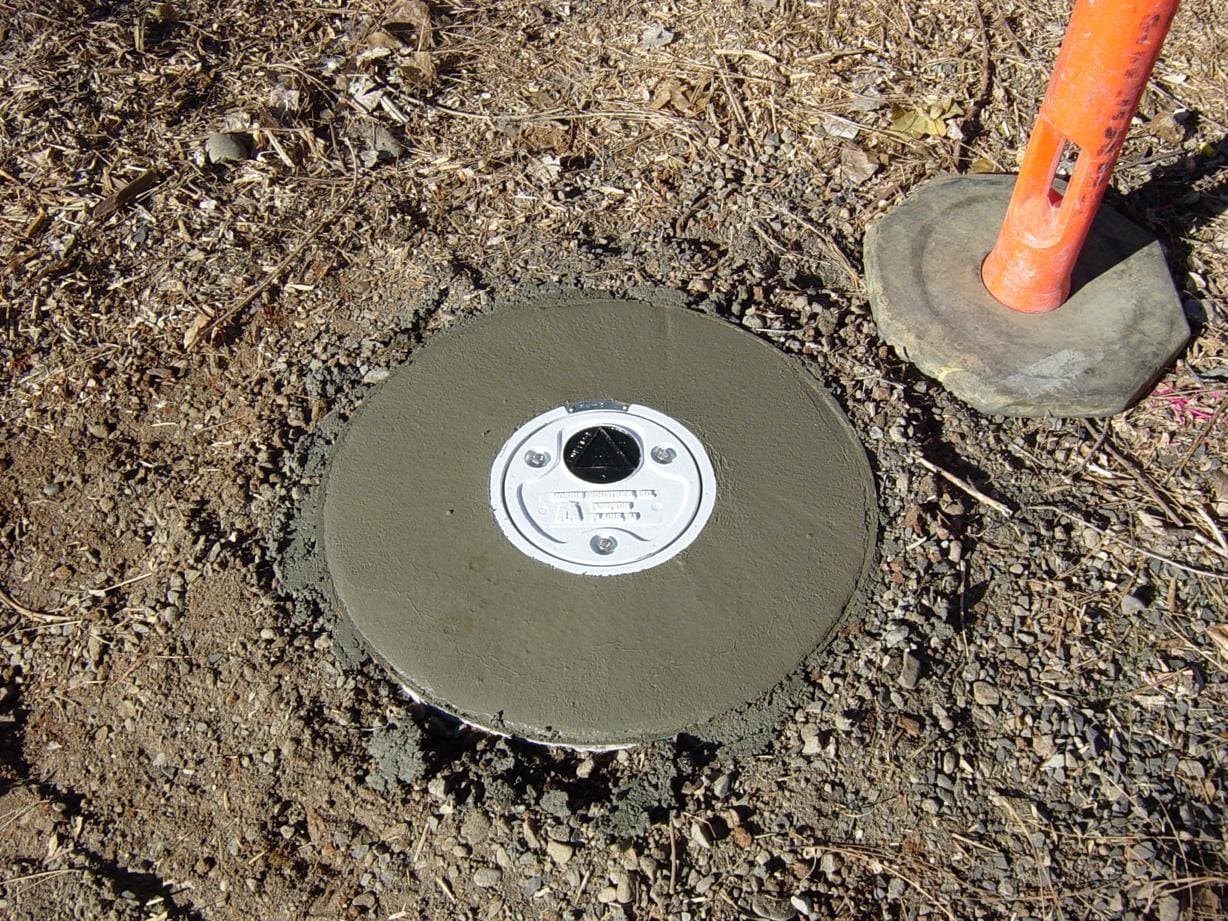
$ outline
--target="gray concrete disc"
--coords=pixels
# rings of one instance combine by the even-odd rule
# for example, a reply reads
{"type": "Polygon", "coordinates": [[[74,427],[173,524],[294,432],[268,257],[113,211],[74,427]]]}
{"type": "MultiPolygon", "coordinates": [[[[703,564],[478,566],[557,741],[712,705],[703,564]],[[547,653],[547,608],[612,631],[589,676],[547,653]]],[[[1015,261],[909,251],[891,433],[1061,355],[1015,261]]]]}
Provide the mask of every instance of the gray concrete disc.
{"type": "Polygon", "coordinates": [[[667,737],[757,698],[789,674],[825,638],[843,612],[871,558],[876,519],[873,482],[863,449],[841,411],[801,363],[719,320],[680,309],[641,303],[560,299],[502,311],[435,336],[376,389],[346,426],[327,464],[322,529],[328,571],[340,604],[379,658],[424,700],[479,726],[531,739],[575,746],[614,746],[667,737]],[[532,559],[511,544],[498,527],[489,504],[489,473],[497,451],[517,427],[553,406],[605,398],[648,406],[677,418],[703,442],[715,468],[718,500],[710,520],[693,544],[666,563],[639,573],[606,577],[569,574],[532,559]]]}
{"type": "Polygon", "coordinates": [[[1105,416],[1123,410],[1141,396],[1182,349],[1189,337],[1189,327],[1158,240],[1108,208],[1101,208],[1075,269],[1069,301],[1051,313],[1025,314],[1004,307],[989,294],[980,280],[980,267],[996,240],[1014,185],[1014,176],[977,175],[938,178],[912,192],[902,205],[867,229],[864,248],[867,286],[874,315],[883,338],[922,371],[981,412],[1025,416],[1105,416]]]}

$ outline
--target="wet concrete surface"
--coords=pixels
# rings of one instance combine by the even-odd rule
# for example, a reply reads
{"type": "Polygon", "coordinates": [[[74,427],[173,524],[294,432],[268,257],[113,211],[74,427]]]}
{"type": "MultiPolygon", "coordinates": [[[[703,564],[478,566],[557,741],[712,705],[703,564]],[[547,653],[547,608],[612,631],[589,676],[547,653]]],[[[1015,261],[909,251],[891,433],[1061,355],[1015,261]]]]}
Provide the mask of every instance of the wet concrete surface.
{"type": "Polygon", "coordinates": [[[622,745],[665,737],[719,718],[764,696],[821,643],[845,611],[871,555],[876,521],[873,486],[863,450],[835,403],[800,363],[717,319],[660,304],[591,300],[572,296],[509,308],[434,337],[372,393],[323,451],[324,483],[315,513],[332,596],[371,650],[422,699],[479,726],[516,736],[577,746],[622,745]],[[712,519],[693,546],[660,567],[632,575],[604,578],[563,573],[525,556],[501,534],[489,506],[490,464],[508,434],[546,408],[595,398],[637,403],[669,413],[697,433],[716,466],[719,498],[712,519]]]}

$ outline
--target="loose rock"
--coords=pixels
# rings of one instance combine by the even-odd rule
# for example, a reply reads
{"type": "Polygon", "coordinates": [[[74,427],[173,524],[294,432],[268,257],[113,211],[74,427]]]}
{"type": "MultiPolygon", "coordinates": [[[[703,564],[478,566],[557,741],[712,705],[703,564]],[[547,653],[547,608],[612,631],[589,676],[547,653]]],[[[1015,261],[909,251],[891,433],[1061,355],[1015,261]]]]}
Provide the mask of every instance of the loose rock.
{"type": "Polygon", "coordinates": [[[205,150],[209,163],[217,164],[245,160],[249,155],[249,146],[246,136],[241,134],[228,132],[216,132],[207,136],[205,143],[205,150]]]}
{"type": "Polygon", "coordinates": [[[981,706],[991,707],[998,705],[1000,701],[1000,695],[997,689],[992,685],[984,681],[975,681],[972,686],[972,693],[974,701],[981,706]]]}
{"type": "Polygon", "coordinates": [[[904,653],[901,665],[901,669],[898,680],[900,686],[908,690],[913,690],[918,686],[922,671],[921,659],[910,650],[904,653]]]}
{"type": "Polygon", "coordinates": [[[490,888],[498,885],[502,880],[502,871],[496,868],[490,868],[484,867],[475,871],[473,875],[473,883],[480,888],[490,888]]]}

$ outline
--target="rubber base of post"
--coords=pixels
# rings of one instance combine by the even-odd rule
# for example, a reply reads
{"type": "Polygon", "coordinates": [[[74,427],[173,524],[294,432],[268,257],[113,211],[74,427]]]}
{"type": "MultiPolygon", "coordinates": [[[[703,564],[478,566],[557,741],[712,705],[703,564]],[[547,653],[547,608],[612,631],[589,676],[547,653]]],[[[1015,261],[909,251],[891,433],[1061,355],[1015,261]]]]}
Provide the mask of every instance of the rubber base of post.
{"type": "Polygon", "coordinates": [[[1050,313],[1026,314],[1004,307],[989,294],[981,281],[980,266],[995,242],[1014,185],[1013,175],[942,177],[914,190],[899,207],[867,229],[864,251],[867,289],[881,336],[921,371],[982,413],[1034,417],[1098,417],[1119,413],[1145,394],[1189,340],[1189,326],[1158,240],[1108,208],[1101,209],[1075,269],[1071,295],[1065,304],[1050,313]]]}

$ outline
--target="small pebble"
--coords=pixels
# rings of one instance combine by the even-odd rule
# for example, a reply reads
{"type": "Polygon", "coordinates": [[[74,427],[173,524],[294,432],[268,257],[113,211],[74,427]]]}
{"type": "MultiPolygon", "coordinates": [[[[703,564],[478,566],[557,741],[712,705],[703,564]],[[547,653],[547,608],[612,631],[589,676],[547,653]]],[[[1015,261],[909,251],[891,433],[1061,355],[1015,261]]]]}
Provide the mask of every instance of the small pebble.
{"type": "Polygon", "coordinates": [[[972,686],[972,695],[975,702],[980,705],[988,707],[996,706],[1000,701],[1000,695],[997,689],[991,684],[985,681],[975,681],[972,686]]]}
{"type": "Polygon", "coordinates": [[[1181,903],[1175,896],[1164,896],[1156,901],[1155,910],[1158,921],[1179,921],[1181,913],[1181,903]]]}
{"type": "Polygon", "coordinates": [[[901,670],[898,680],[900,686],[907,690],[912,690],[916,688],[920,680],[922,668],[921,660],[910,650],[904,654],[901,666],[901,670]]]}
{"type": "Polygon", "coordinates": [[[793,907],[787,902],[758,895],[751,900],[751,908],[756,916],[773,921],[791,921],[796,916],[793,907]]]}
{"type": "Polygon", "coordinates": [[[480,888],[491,888],[497,886],[502,880],[502,871],[496,868],[484,867],[475,871],[473,875],[473,881],[475,885],[480,888]]]}
{"type": "Polygon", "coordinates": [[[209,135],[205,142],[205,149],[209,162],[215,164],[245,160],[249,155],[248,145],[245,136],[240,134],[227,132],[217,132],[209,135]]]}
{"type": "Polygon", "coordinates": [[[711,848],[715,840],[711,829],[708,823],[703,821],[697,821],[692,824],[691,831],[691,838],[694,843],[704,848],[711,848]]]}
{"type": "Polygon", "coordinates": [[[632,902],[634,897],[634,890],[632,882],[628,874],[622,874],[618,880],[616,886],[616,900],[621,904],[628,904],[632,902]]]}
{"type": "Polygon", "coordinates": [[[400,157],[404,152],[404,147],[393,134],[381,125],[376,124],[372,134],[371,148],[376,154],[379,160],[394,160],[400,157]]]}
{"type": "Polygon", "coordinates": [[[890,648],[898,645],[908,637],[910,628],[906,625],[898,625],[885,632],[883,639],[884,645],[890,648]]]}

